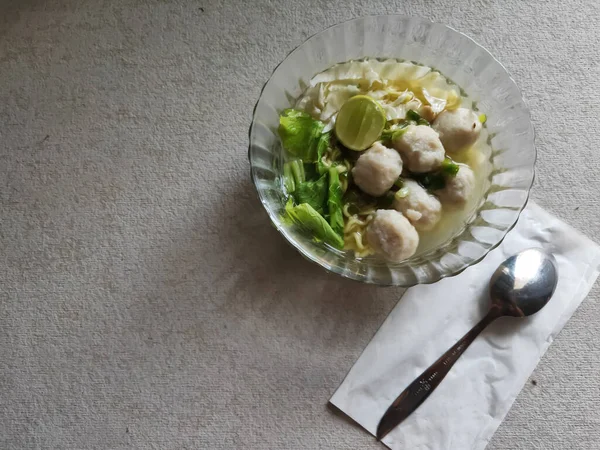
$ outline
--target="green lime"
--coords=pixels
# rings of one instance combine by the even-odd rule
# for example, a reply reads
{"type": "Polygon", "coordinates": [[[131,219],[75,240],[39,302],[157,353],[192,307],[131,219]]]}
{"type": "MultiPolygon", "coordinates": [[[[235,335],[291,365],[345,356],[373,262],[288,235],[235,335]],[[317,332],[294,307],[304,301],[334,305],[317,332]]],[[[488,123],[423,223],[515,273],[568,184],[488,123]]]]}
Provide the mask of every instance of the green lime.
{"type": "Polygon", "coordinates": [[[352,150],[361,151],[370,147],[375,141],[379,139],[386,123],[386,116],[384,110],[377,101],[365,95],[357,95],[346,101],[341,107],[336,119],[335,128],[336,135],[343,145],[352,150]]]}

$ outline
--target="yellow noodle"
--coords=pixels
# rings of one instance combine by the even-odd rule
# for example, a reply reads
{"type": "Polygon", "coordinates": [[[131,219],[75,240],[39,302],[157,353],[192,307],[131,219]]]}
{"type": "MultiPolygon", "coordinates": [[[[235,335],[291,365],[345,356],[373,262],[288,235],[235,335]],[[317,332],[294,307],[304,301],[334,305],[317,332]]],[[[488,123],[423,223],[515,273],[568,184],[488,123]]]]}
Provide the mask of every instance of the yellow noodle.
{"type": "Polygon", "coordinates": [[[372,249],[368,248],[363,251],[355,251],[355,256],[358,258],[362,258],[371,255],[375,253],[372,249]]]}
{"type": "Polygon", "coordinates": [[[346,218],[350,218],[352,216],[349,212],[348,209],[350,206],[349,202],[343,205],[343,213],[346,218]]]}
{"type": "Polygon", "coordinates": [[[359,232],[354,232],[353,234],[354,240],[358,249],[360,250],[364,250],[365,248],[365,247],[362,241],[362,234],[359,232]]]}
{"type": "Polygon", "coordinates": [[[362,213],[351,215],[348,210],[348,204],[345,204],[343,210],[346,219],[344,227],[344,249],[348,250],[352,250],[357,258],[365,257],[374,253],[373,249],[365,242],[364,237],[368,224],[372,221],[374,209],[372,207],[367,210],[370,214],[366,215],[362,213]]]}
{"type": "Polygon", "coordinates": [[[368,223],[367,221],[364,221],[357,218],[356,220],[356,224],[357,224],[362,227],[366,227],[368,223]]]}
{"type": "Polygon", "coordinates": [[[321,158],[321,162],[328,168],[331,166],[331,162],[328,160],[326,155],[325,155],[321,158]]]}
{"type": "Polygon", "coordinates": [[[345,224],[344,229],[345,232],[349,233],[353,232],[356,227],[356,224],[358,220],[356,216],[352,216],[350,217],[349,217],[345,224]]]}
{"type": "Polygon", "coordinates": [[[347,177],[344,177],[340,179],[340,183],[342,188],[342,192],[344,193],[347,191],[348,185],[348,181],[347,177]]]}

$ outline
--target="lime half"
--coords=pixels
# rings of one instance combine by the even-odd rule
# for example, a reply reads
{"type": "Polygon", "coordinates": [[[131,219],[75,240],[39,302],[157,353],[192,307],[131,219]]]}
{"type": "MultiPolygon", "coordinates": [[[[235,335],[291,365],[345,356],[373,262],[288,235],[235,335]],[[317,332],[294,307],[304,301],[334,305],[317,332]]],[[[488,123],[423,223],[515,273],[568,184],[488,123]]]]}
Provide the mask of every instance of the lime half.
{"type": "Polygon", "coordinates": [[[375,100],[365,95],[358,95],[351,98],[343,104],[337,116],[335,127],[335,133],[343,145],[352,150],[361,151],[370,147],[375,141],[379,139],[386,123],[386,116],[384,111],[380,104],[375,100]]]}

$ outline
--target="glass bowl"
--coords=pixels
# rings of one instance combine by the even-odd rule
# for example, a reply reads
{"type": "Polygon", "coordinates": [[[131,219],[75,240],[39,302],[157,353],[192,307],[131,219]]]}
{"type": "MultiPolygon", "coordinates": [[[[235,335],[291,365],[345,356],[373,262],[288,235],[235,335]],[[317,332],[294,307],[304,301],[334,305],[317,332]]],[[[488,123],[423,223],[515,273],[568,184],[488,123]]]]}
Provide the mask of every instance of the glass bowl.
{"type": "Polygon", "coordinates": [[[290,53],[276,69],[263,88],[255,108],[249,135],[249,156],[252,178],[260,198],[274,226],[303,256],[329,271],[354,280],[383,285],[409,286],[433,282],[458,273],[481,260],[489,251],[498,246],[517,221],[521,211],[525,207],[533,180],[535,159],[534,134],[529,113],[518,88],[503,66],[485,49],[463,34],[441,24],[436,24],[421,18],[398,15],[360,17],[331,27],[314,35],[290,53]],[[464,90],[486,116],[491,150],[489,182],[481,200],[462,229],[442,245],[399,263],[390,263],[374,257],[357,260],[351,252],[340,252],[322,243],[314,242],[310,235],[282,221],[285,201],[281,180],[283,153],[277,132],[279,113],[294,104],[313,76],[337,63],[366,57],[403,59],[428,66],[438,70],[464,90]]]}

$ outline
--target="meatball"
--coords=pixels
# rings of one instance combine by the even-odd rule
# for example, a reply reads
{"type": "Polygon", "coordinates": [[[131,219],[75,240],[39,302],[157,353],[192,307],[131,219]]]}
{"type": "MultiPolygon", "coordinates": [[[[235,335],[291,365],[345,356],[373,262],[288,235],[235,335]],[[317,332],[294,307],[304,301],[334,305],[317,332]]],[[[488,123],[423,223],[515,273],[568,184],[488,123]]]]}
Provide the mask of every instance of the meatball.
{"type": "Polygon", "coordinates": [[[412,180],[405,180],[403,188],[407,188],[408,194],[404,197],[395,197],[393,204],[394,209],[404,214],[416,229],[421,230],[430,230],[438,223],[441,218],[442,209],[440,201],[434,196],[430,194],[419,184],[412,180]]]}
{"type": "Polygon", "coordinates": [[[402,172],[402,161],[400,155],[395,150],[385,147],[381,143],[377,142],[358,158],[352,172],[354,182],[362,191],[373,196],[382,196],[391,188],[402,172]]]}
{"type": "Polygon", "coordinates": [[[462,205],[466,203],[470,197],[475,187],[475,176],[473,171],[466,164],[459,164],[459,170],[454,177],[447,177],[446,184],[444,188],[435,192],[443,203],[458,205],[462,205]]]}
{"type": "Polygon", "coordinates": [[[378,210],[374,218],[369,225],[366,233],[367,241],[372,248],[390,262],[399,262],[411,256],[415,253],[419,243],[419,235],[414,227],[400,212],[393,210],[378,210]]]}
{"type": "Polygon", "coordinates": [[[393,141],[393,145],[400,153],[405,164],[410,171],[418,173],[429,172],[439,168],[445,157],[445,151],[437,132],[430,127],[425,125],[409,125],[404,133],[393,141]]]}
{"type": "Polygon", "coordinates": [[[482,129],[482,125],[478,117],[472,110],[464,108],[460,108],[450,111],[447,110],[440,113],[437,117],[432,126],[439,134],[440,139],[446,151],[450,153],[459,151],[474,144],[478,138],[482,129]]]}

